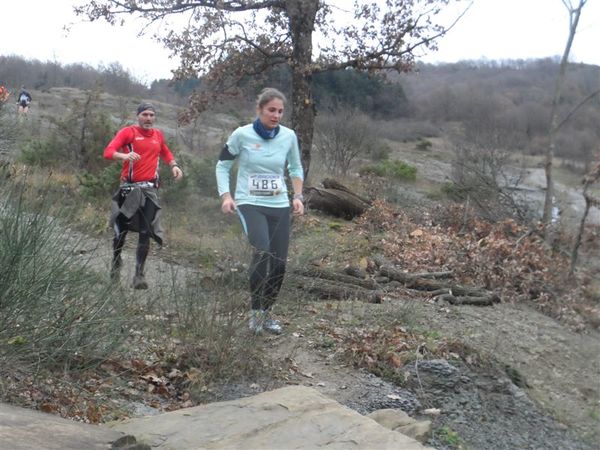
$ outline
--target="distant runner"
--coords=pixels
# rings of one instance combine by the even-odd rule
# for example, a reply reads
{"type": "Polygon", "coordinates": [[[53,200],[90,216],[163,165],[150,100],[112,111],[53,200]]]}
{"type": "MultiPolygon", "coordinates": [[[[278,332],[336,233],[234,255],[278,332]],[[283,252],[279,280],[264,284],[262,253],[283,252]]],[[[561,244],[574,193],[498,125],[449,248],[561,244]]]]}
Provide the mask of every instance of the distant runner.
{"type": "Polygon", "coordinates": [[[0,103],[5,103],[8,99],[10,94],[9,92],[4,86],[0,85],[0,103]]]}
{"type": "Polygon", "coordinates": [[[22,86],[20,91],[17,97],[17,104],[18,112],[19,116],[25,116],[28,114],[29,106],[32,100],[30,93],[26,90],[25,86],[22,86]]]}

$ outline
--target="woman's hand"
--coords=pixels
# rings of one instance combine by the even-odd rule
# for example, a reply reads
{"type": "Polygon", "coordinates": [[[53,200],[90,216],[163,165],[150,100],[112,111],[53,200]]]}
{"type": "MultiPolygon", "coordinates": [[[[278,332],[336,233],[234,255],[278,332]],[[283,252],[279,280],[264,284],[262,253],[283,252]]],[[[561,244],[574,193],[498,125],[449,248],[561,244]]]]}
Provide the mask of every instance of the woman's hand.
{"type": "Polygon", "coordinates": [[[301,199],[293,199],[292,205],[293,209],[293,215],[299,216],[304,214],[304,205],[301,199]]]}
{"type": "Polygon", "coordinates": [[[236,207],[235,203],[233,199],[229,193],[222,194],[222,198],[221,211],[226,214],[232,213],[235,211],[236,207]]]}

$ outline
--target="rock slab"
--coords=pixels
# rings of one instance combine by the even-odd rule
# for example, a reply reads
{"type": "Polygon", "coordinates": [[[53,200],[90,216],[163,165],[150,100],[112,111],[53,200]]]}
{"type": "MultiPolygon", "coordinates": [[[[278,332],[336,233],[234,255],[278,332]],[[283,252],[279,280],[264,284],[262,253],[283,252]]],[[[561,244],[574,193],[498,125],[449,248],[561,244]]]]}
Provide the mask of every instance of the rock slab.
{"type": "Polygon", "coordinates": [[[107,427],[76,422],[54,415],[0,403],[0,450],[83,450],[110,449],[113,442],[122,437],[122,433],[107,427]]]}
{"type": "Polygon", "coordinates": [[[387,429],[376,422],[324,396],[314,389],[302,386],[291,386],[237,400],[209,404],[175,411],[159,415],[127,420],[110,424],[113,429],[136,437],[138,442],[148,444],[154,449],[190,450],[205,449],[276,450],[324,448],[334,450],[368,449],[421,450],[428,448],[398,432],[387,429]]]}

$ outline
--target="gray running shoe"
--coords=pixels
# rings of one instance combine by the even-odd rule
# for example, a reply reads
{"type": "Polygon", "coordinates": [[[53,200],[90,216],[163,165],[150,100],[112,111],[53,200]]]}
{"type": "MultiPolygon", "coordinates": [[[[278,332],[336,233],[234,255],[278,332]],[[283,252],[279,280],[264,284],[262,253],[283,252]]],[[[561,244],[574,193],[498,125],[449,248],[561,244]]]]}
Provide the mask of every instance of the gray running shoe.
{"type": "Polygon", "coordinates": [[[143,290],[148,289],[148,285],[143,275],[135,275],[133,279],[133,288],[136,289],[143,290]]]}
{"type": "Polygon", "coordinates": [[[250,314],[249,325],[250,330],[255,334],[261,334],[263,330],[265,319],[265,315],[264,311],[260,310],[251,310],[250,314]]]}
{"type": "Polygon", "coordinates": [[[269,333],[278,335],[282,333],[282,327],[279,321],[273,319],[268,311],[263,311],[264,316],[263,329],[269,333]]]}

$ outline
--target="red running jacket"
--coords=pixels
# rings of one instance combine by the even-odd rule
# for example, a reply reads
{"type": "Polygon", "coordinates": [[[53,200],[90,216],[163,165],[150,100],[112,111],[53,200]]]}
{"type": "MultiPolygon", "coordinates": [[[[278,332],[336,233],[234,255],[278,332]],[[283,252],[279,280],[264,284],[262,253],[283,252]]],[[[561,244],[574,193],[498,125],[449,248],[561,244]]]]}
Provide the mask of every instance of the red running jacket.
{"type": "Polygon", "coordinates": [[[159,130],[155,128],[147,130],[135,125],[124,128],[120,130],[104,150],[104,159],[113,159],[114,153],[119,152],[125,153],[129,152],[128,144],[132,144],[134,152],[138,153],[142,158],[138,161],[131,163],[131,179],[129,178],[130,170],[130,161],[125,161],[122,168],[121,177],[121,182],[133,182],[152,181],[156,180],[158,176],[159,158],[167,164],[174,160],[174,156],[166,144],[163,133],[159,130]]]}

